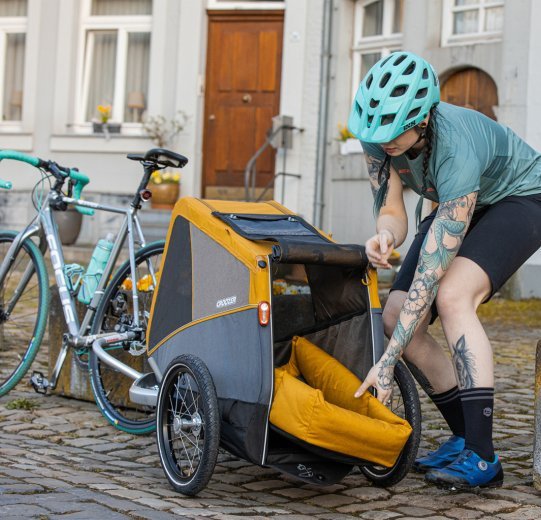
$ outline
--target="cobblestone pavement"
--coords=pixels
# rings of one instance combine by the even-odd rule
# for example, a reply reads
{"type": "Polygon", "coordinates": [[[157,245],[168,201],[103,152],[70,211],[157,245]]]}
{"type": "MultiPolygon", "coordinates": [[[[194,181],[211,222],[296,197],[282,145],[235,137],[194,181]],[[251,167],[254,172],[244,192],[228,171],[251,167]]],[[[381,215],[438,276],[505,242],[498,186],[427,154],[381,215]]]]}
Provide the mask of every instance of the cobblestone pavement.
{"type": "MultiPolygon", "coordinates": [[[[541,336],[541,303],[537,302],[529,310],[531,320],[515,321],[521,310],[514,305],[496,301],[491,308],[493,317],[486,320],[487,330],[493,342],[497,367],[495,430],[495,443],[507,473],[503,488],[475,493],[455,493],[442,491],[425,484],[421,475],[412,473],[399,484],[388,489],[373,487],[357,469],[335,486],[324,488],[299,483],[271,469],[258,467],[222,453],[209,486],[196,498],[187,498],[171,490],[160,466],[153,436],[137,437],[116,431],[103,419],[95,405],[59,397],[45,397],[34,394],[22,382],[10,395],[0,398],[0,518],[79,519],[136,519],[203,518],[225,519],[242,518],[334,519],[361,518],[376,520],[416,518],[445,519],[466,519],[489,518],[526,520],[541,518],[541,496],[532,486],[533,401],[535,344],[541,336]],[[31,399],[37,406],[32,410],[12,409],[13,401],[22,398],[31,399]]],[[[423,397],[423,436],[421,452],[433,447],[446,433],[434,407],[423,397]]]]}

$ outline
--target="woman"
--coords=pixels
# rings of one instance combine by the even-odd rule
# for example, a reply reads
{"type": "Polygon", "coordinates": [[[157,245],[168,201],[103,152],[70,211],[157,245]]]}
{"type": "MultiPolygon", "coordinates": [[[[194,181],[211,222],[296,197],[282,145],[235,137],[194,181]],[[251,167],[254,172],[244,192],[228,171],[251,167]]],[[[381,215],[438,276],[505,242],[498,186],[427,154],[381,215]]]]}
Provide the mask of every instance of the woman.
{"type": "Polygon", "coordinates": [[[430,64],[420,57],[408,52],[395,52],[376,63],[361,82],[348,123],[350,130],[362,141],[375,198],[376,234],[366,242],[366,251],[372,265],[389,269],[388,257],[407,237],[407,219],[402,192],[404,183],[423,197],[439,203],[436,210],[423,220],[391,290],[384,312],[385,333],[390,339],[386,351],[370,371],[355,395],[359,397],[371,386],[376,389],[378,399],[385,404],[390,400],[395,365],[402,355],[417,379],[445,418],[453,435],[436,450],[415,462],[415,469],[426,472],[426,480],[443,487],[470,488],[502,485],[503,471],[492,441],[492,429],[494,380],[491,345],[476,314],[477,307],[488,300],[503,284],[541,245],[541,156],[509,129],[474,111],[440,102],[438,78],[430,64]],[[439,315],[451,355],[451,360],[428,332],[428,325],[439,315]]]}

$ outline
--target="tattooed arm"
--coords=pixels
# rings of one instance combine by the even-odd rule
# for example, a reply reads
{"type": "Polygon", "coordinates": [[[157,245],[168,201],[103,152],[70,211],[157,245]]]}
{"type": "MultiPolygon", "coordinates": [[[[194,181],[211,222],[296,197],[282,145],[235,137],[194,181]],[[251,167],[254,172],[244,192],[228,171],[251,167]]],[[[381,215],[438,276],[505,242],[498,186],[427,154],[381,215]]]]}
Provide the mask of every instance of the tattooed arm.
{"type": "MultiPolygon", "coordinates": [[[[403,200],[403,193],[402,184],[397,173],[391,165],[387,195],[378,217],[376,225],[377,233],[366,242],[366,253],[371,263],[376,267],[389,268],[388,259],[393,249],[402,244],[407,234],[407,216],[403,200]]],[[[366,155],[368,169],[372,191],[375,197],[379,187],[378,177],[383,161],[372,156],[366,155]]]]}
{"type": "Polygon", "coordinates": [[[477,198],[477,191],[468,195],[449,201],[441,203],[421,249],[416,272],[393,334],[386,350],[381,358],[371,370],[355,395],[360,396],[368,387],[373,386],[378,390],[378,400],[385,402],[390,398],[395,366],[416,331],[419,324],[428,312],[435,298],[439,282],[458,252],[470,223],[477,198]]]}

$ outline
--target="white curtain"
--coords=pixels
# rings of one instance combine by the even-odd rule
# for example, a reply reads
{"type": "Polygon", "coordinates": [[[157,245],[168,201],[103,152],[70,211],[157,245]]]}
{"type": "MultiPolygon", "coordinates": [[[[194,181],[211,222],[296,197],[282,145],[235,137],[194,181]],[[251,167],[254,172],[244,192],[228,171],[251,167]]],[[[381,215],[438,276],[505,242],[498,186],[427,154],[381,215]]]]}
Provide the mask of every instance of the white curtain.
{"type": "Polygon", "coordinates": [[[464,11],[455,13],[454,17],[454,21],[453,34],[462,34],[477,33],[479,29],[478,26],[478,20],[479,10],[468,10],[464,11]]]}
{"type": "Polygon", "coordinates": [[[87,44],[88,46],[92,37],[94,40],[94,49],[91,57],[88,99],[86,114],[86,120],[89,121],[95,118],[100,118],[97,109],[97,105],[112,105],[114,96],[117,46],[117,31],[89,31],[87,34],[87,44]]]}
{"type": "Polygon", "coordinates": [[[148,96],[149,68],[150,50],[150,33],[129,33],[128,40],[127,68],[126,73],[125,100],[124,121],[129,122],[141,122],[143,112],[146,108],[146,104],[148,96]]]}
{"type": "Polygon", "coordinates": [[[23,76],[24,72],[25,44],[26,35],[23,33],[7,34],[6,59],[4,81],[3,120],[17,121],[22,119],[23,76]]]}
{"type": "Polygon", "coordinates": [[[0,17],[17,16],[27,16],[27,0],[0,0],[0,17]]]}
{"type": "Polygon", "coordinates": [[[380,0],[369,4],[364,7],[363,27],[362,34],[363,37],[381,35],[383,31],[383,0],[380,0]]]}
{"type": "Polygon", "coordinates": [[[93,0],[92,2],[91,15],[98,15],[102,16],[107,15],[148,15],[152,14],[152,0],[93,0]]]}

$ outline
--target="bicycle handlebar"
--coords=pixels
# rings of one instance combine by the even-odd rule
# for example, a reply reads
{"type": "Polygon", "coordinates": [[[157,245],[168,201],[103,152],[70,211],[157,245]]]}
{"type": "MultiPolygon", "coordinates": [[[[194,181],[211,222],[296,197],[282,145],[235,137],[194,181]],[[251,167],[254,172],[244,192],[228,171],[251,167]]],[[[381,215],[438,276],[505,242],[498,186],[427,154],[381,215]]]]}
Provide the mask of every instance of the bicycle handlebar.
{"type": "MultiPolygon", "coordinates": [[[[20,152],[12,150],[0,150],[0,161],[4,159],[9,159],[16,160],[27,163],[37,168],[43,168],[56,176],[61,175],[65,178],[71,178],[74,182],[74,198],[80,199],[83,189],[90,182],[89,177],[77,170],[64,168],[60,167],[54,163],[43,160],[39,158],[24,154],[20,152]]],[[[82,207],[76,205],[76,210],[82,214],[89,215],[94,215],[94,209],[82,207]]],[[[12,189],[12,183],[8,181],[4,181],[0,180],[0,188],[8,189],[12,189]]]]}

